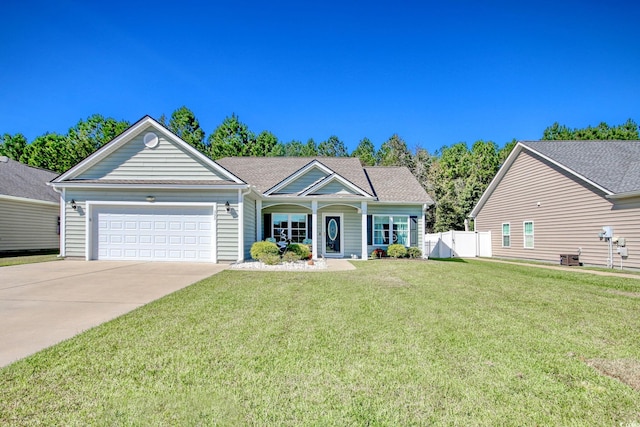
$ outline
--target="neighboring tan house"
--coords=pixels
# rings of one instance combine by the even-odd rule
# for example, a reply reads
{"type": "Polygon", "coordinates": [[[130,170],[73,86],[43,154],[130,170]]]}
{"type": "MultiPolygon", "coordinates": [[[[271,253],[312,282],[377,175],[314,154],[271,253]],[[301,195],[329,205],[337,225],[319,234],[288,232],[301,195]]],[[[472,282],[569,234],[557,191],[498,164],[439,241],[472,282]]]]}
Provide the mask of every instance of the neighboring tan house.
{"type": "Polygon", "coordinates": [[[562,254],[580,254],[579,261],[587,265],[612,265],[640,268],[640,141],[539,141],[518,143],[469,216],[475,218],[475,231],[491,231],[493,256],[540,260],[558,262],[562,254]],[[615,245],[610,263],[608,241],[600,237],[604,227],[613,227],[614,242],[618,236],[624,238],[628,255],[624,260],[618,253],[615,245]]]}
{"type": "Polygon", "coordinates": [[[59,249],[59,229],[60,213],[59,196],[47,183],[56,177],[57,173],[32,167],[10,159],[5,156],[0,156],[0,255],[7,255],[22,252],[45,251],[53,251],[59,249]]]}
{"type": "Polygon", "coordinates": [[[61,255],[88,259],[227,262],[249,259],[251,244],[269,237],[309,244],[315,257],[354,257],[366,259],[374,248],[385,248],[392,242],[423,248],[424,213],[432,201],[407,168],[362,167],[357,158],[237,157],[214,161],[196,150],[153,119],[146,116],[96,152],[52,181],[52,186],[61,192],[62,218],[61,255]]]}

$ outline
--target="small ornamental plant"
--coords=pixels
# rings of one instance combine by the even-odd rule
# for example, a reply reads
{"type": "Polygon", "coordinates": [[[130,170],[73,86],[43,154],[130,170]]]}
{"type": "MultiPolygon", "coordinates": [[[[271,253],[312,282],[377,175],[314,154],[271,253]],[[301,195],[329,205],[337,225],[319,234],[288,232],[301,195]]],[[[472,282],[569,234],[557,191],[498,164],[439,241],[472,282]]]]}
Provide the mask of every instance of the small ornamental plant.
{"type": "Polygon", "coordinates": [[[258,242],[255,242],[250,249],[250,253],[252,258],[266,263],[265,259],[264,261],[265,256],[275,256],[279,258],[279,248],[275,243],[266,241],[262,241],[258,242]]]}
{"type": "Polygon", "coordinates": [[[298,259],[309,259],[311,253],[307,245],[295,243],[292,243],[287,246],[285,254],[291,252],[295,253],[298,257],[298,259]]]}
{"type": "Polygon", "coordinates": [[[380,258],[388,256],[384,249],[380,248],[377,248],[373,250],[371,254],[371,258],[380,258]]]}
{"type": "Polygon", "coordinates": [[[402,258],[406,256],[407,256],[407,249],[404,245],[400,244],[393,244],[388,246],[387,250],[387,254],[391,257],[396,258],[402,258]]]}
{"type": "Polygon", "coordinates": [[[407,250],[407,256],[410,258],[421,258],[422,256],[422,252],[419,248],[415,247],[409,247],[407,250]]]}
{"type": "Polygon", "coordinates": [[[298,254],[292,251],[286,251],[282,256],[282,261],[285,262],[290,263],[298,261],[301,259],[298,254]]]}

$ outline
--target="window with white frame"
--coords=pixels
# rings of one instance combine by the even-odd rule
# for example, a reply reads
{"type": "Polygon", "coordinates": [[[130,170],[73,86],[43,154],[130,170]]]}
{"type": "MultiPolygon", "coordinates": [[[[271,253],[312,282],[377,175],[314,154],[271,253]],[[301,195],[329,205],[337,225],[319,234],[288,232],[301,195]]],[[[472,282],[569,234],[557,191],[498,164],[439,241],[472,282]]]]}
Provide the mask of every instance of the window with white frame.
{"type": "Polygon", "coordinates": [[[391,216],[373,215],[373,233],[374,231],[373,242],[374,245],[387,245],[396,243],[408,246],[410,245],[409,220],[409,216],[391,216]]]}
{"type": "Polygon", "coordinates": [[[510,247],[510,223],[503,223],[502,226],[502,247],[510,247]]]}
{"type": "Polygon", "coordinates": [[[534,225],[533,221],[525,221],[523,225],[524,233],[524,248],[534,248],[534,225]]]}
{"type": "Polygon", "coordinates": [[[272,216],[272,236],[279,241],[290,241],[294,243],[301,243],[306,239],[308,234],[307,229],[307,214],[286,214],[274,213],[272,216]]]}

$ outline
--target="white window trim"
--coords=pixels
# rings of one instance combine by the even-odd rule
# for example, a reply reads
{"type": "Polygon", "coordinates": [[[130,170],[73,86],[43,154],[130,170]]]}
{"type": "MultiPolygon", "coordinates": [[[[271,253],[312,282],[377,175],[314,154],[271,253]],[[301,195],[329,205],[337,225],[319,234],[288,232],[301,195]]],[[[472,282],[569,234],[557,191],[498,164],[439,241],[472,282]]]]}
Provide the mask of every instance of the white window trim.
{"type": "Polygon", "coordinates": [[[292,222],[291,219],[293,215],[304,215],[305,219],[305,235],[308,240],[311,232],[308,228],[308,219],[307,217],[308,213],[298,212],[273,212],[271,215],[271,225],[270,223],[271,231],[271,236],[276,239],[276,242],[280,241],[280,235],[276,233],[276,228],[274,224],[275,219],[273,218],[277,215],[287,215],[287,221],[288,225],[286,231],[287,236],[287,240],[291,240],[291,226],[292,222]]]}
{"type": "Polygon", "coordinates": [[[511,224],[508,222],[506,222],[501,224],[501,247],[504,248],[510,248],[511,246],[511,224]],[[505,246],[504,243],[504,238],[505,236],[509,236],[509,245],[505,246]],[[509,227],[509,234],[504,234],[504,225],[508,225],[509,227]]]}
{"type": "Polygon", "coordinates": [[[526,249],[534,249],[535,247],[535,243],[534,245],[535,239],[535,230],[534,221],[523,221],[523,248],[526,249]],[[526,229],[526,225],[527,223],[531,223],[532,231],[530,235],[531,237],[532,243],[530,247],[526,245],[527,238],[526,229]]]}
{"type": "MultiPolygon", "coordinates": [[[[375,228],[375,217],[389,217],[389,229],[390,233],[393,233],[393,218],[395,217],[399,218],[402,217],[407,219],[407,241],[405,247],[411,247],[411,226],[410,222],[411,220],[410,215],[392,215],[376,214],[372,216],[372,240],[373,246],[377,246],[386,245],[383,243],[376,243],[375,228]]],[[[391,243],[388,243],[387,246],[395,243],[390,236],[391,243]]]]}

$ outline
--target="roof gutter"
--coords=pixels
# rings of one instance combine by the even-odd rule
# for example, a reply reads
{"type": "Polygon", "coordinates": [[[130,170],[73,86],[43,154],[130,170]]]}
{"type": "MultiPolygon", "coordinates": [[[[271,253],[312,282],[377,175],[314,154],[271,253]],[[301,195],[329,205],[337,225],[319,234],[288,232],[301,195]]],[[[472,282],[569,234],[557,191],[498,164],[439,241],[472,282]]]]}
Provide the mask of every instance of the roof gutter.
{"type": "Polygon", "coordinates": [[[627,198],[640,197],[640,191],[633,191],[631,192],[620,193],[614,194],[610,194],[605,196],[606,198],[614,200],[623,199],[627,198]]]}

